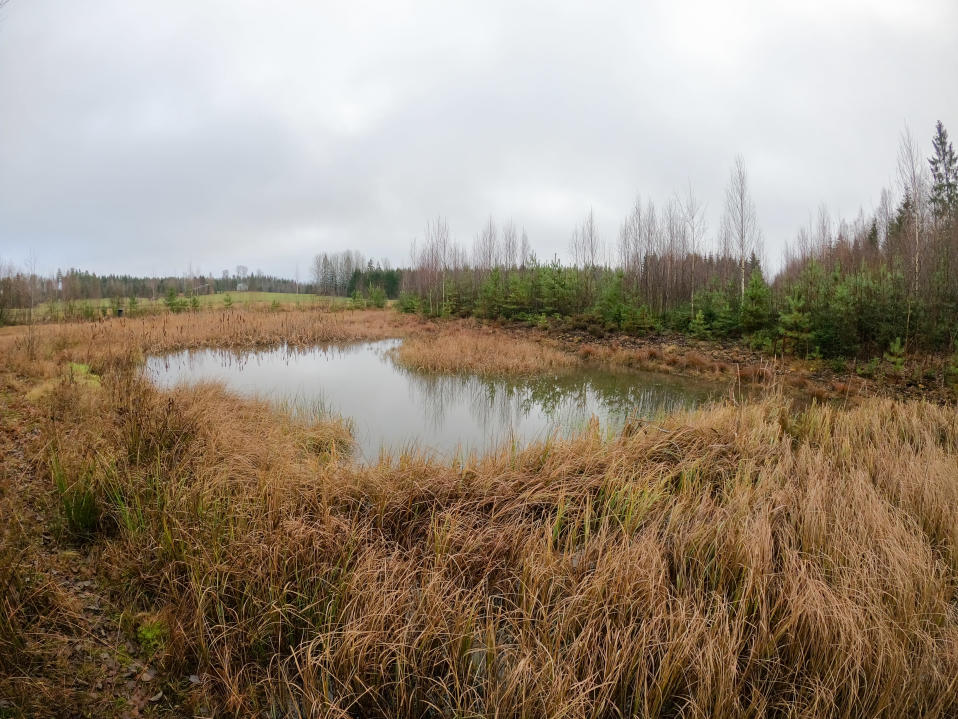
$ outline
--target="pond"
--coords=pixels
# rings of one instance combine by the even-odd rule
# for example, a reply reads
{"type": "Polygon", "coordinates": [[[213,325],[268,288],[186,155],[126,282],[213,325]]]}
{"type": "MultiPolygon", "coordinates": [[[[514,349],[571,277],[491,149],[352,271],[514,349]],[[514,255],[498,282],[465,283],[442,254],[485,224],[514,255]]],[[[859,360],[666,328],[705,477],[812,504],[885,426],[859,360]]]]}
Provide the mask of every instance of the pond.
{"type": "Polygon", "coordinates": [[[261,397],[295,411],[341,415],[352,423],[358,460],[376,461],[382,449],[393,453],[416,448],[445,457],[485,452],[512,443],[519,445],[582,431],[594,416],[607,434],[617,432],[630,417],[651,418],[699,405],[723,394],[724,386],[653,373],[591,369],[519,379],[485,378],[469,374],[446,375],[411,371],[394,362],[390,351],[401,343],[397,339],[337,347],[314,348],[304,351],[285,348],[240,354],[215,350],[189,351],[147,358],[146,373],[161,387],[204,381],[222,382],[227,388],[249,396],[261,397]]]}

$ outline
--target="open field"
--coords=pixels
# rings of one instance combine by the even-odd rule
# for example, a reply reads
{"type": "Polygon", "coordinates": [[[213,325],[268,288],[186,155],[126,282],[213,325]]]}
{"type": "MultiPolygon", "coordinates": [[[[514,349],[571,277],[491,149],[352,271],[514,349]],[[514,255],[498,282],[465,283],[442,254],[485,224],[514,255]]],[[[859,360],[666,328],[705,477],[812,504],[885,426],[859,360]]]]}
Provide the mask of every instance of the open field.
{"type": "MultiPolygon", "coordinates": [[[[303,293],[261,292],[245,291],[194,295],[200,309],[224,309],[229,305],[238,309],[266,308],[278,305],[293,308],[306,308],[318,305],[335,306],[349,306],[350,298],[303,293]]],[[[33,309],[34,320],[42,322],[53,322],[71,319],[92,319],[113,314],[113,301],[108,298],[92,300],[77,300],[69,302],[42,302],[33,309]]],[[[169,311],[164,298],[139,297],[131,313],[148,314],[169,311]]],[[[14,323],[25,323],[29,316],[27,309],[7,308],[8,319],[14,323]]],[[[130,298],[121,298],[121,306],[127,314],[131,314],[130,298]]],[[[188,308],[189,299],[181,296],[177,298],[188,308]]]]}
{"type": "MultiPolygon", "coordinates": [[[[696,350],[578,343],[462,322],[437,324],[387,311],[204,312],[9,330],[0,335],[0,514],[10,518],[0,532],[0,716],[58,716],[66,706],[94,716],[441,716],[613,717],[628,716],[954,716],[958,710],[958,418],[954,406],[874,397],[879,388],[863,381],[846,403],[798,407],[771,385],[764,398],[675,415],[661,423],[636,423],[611,442],[590,431],[575,439],[484,457],[464,466],[407,454],[364,467],[349,460],[347,427],[334,418],[295,418],[212,386],[166,392],[154,388],[135,371],[144,354],[196,347],[246,349],[401,337],[400,362],[443,372],[525,373],[599,362],[621,365],[651,364],[734,379],[742,370],[696,350]]],[[[781,374],[772,368],[750,371],[757,383],[781,374]]]]}
{"type": "MultiPolygon", "coordinates": [[[[348,303],[348,298],[312,294],[303,293],[259,292],[248,291],[244,292],[232,292],[202,295],[197,296],[202,306],[223,306],[226,295],[230,296],[234,306],[239,306],[278,303],[285,305],[308,305],[319,302],[340,303],[348,303]]],[[[157,299],[158,303],[163,301],[157,299]]]]}

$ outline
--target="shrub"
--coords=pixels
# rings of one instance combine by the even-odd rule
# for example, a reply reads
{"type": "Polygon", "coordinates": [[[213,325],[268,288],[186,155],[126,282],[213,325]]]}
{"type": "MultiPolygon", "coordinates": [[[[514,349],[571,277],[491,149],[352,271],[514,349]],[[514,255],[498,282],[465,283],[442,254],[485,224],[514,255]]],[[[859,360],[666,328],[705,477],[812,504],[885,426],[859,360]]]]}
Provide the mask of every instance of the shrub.
{"type": "Polygon", "coordinates": [[[181,312],[186,308],[186,303],[184,299],[178,297],[178,294],[175,288],[170,287],[167,291],[164,302],[171,313],[177,313],[181,312]]]}
{"type": "Polygon", "coordinates": [[[890,345],[888,350],[883,355],[884,359],[892,365],[895,372],[900,374],[904,368],[905,361],[904,346],[900,337],[896,337],[890,345]]]}
{"type": "Polygon", "coordinates": [[[763,353],[770,354],[774,352],[775,346],[775,340],[767,329],[752,333],[748,338],[748,344],[751,349],[759,351],[763,353]]]}
{"type": "Polygon", "coordinates": [[[400,294],[398,299],[397,306],[400,312],[407,313],[416,313],[419,309],[419,301],[416,295],[406,292],[400,294]]]}
{"type": "Polygon", "coordinates": [[[387,299],[385,290],[378,286],[373,286],[369,292],[369,301],[375,308],[385,308],[387,299]]]}
{"type": "Polygon", "coordinates": [[[873,357],[868,363],[857,367],[856,372],[859,376],[867,378],[873,378],[879,370],[881,359],[877,357],[873,357]]]}
{"type": "Polygon", "coordinates": [[[946,367],[945,373],[947,380],[958,385],[958,351],[951,357],[949,364],[946,367]]]}
{"type": "Polygon", "coordinates": [[[650,334],[657,329],[656,321],[648,307],[645,305],[641,305],[637,308],[631,307],[627,309],[621,329],[629,334],[636,335],[650,334]]]}
{"type": "Polygon", "coordinates": [[[836,357],[831,360],[830,365],[833,372],[840,373],[844,372],[847,368],[845,358],[843,357],[836,357]]]}
{"type": "Polygon", "coordinates": [[[780,314],[779,321],[779,333],[782,337],[783,353],[790,348],[793,353],[800,356],[807,356],[811,337],[811,319],[809,313],[805,310],[804,301],[800,296],[791,294],[785,297],[787,309],[780,314]]]}
{"type": "Polygon", "coordinates": [[[765,282],[760,271],[756,269],[752,273],[745,291],[741,309],[741,325],[743,332],[748,333],[758,332],[772,326],[772,303],[771,290],[765,282]]]}
{"type": "Polygon", "coordinates": [[[623,283],[624,277],[621,270],[615,273],[601,288],[598,301],[595,309],[604,322],[614,328],[621,328],[630,308],[624,289],[623,283]]]}
{"type": "Polygon", "coordinates": [[[711,335],[706,324],[702,310],[698,310],[689,325],[689,331],[692,336],[701,339],[708,339],[711,335]]]}

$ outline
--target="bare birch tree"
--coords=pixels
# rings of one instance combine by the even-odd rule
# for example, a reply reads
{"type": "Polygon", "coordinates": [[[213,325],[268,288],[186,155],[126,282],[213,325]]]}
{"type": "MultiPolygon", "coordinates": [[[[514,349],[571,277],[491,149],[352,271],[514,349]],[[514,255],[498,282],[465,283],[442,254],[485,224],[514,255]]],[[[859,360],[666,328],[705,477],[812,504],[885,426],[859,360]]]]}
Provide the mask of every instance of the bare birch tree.
{"type": "Polygon", "coordinates": [[[820,259],[824,257],[831,252],[834,240],[832,226],[832,220],[826,205],[823,203],[819,206],[814,238],[814,246],[820,259]]]}
{"type": "Polygon", "coordinates": [[[694,192],[691,182],[689,182],[687,189],[681,200],[681,209],[686,231],[686,238],[688,245],[688,251],[690,255],[690,297],[691,315],[694,319],[695,313],[694,303],[696,287],[696,259],[702,249],[702,244],[706,232],[707,224],[704,205],[699,201],[694,192]]]}
{"type": "Polygon", "coordinates": [[[594,212],[591,207],[589,213],[583,223],[581,231],[581,238],[584,263],[590,270],[595,268],[601,255],[600,241],[594,218],[594,212]]]}
{"type": "Polygon", "coordinates": [[[475,239],[474,246],[474,264],[476,268],[484,272],[489,270],[498,265],[498,257],[499,253],[498,244],[498,233],[496,225],[491,215],[486,224],[475,239]]]}
{"type": "Polygon", "coordinates": [[[523,228],[520,241],[520,269],[524,270],[531,261],[532,257],[532,252],[528,236],[524,228],[523,228]]]}
{"type": "Polygon", "coordinates": [[[902,133],[898,158],[898,179],[908,207],[909,235],[911,242],[911,249],[913,268],[913,289],[917,289],[922,257],[922,252],[928,220],[928,204],[929,174],[918,146],[907,127],[902,133]]]}
{"type": "Polygon", "coordinates": [[[907,126],[901,136],[898,157],[898,180],[905,199],[907,213],[911,275],[910,294],[906,318],[906,336],[905,341],[907,345],[913,302],[917,296],[922,266],[923,252],[929,217],[928,212],[929,172],[918,146],[907,126]]]}
{"type": "Polygon", "coordinates": [[[517,231],[514,223],[510,220],[503,228],[502,235],[502,246],[501,250],[503,266],[508,269],[515,267],[517,263],[517,255],[519,248],[519,241],[517,231]]]}
{"type": "Polygon", "coordinates": [[[734,253],[738,263],[740,279],[740,298],[744,299],[746,267],[749,257],[758,249],[759,235],[755,205],[750,192],[747,172],[742,155],[737,155],[733,166],[725,193],[725,211],[722,221],[722,236],[734,253]]]}
{"type": "Polygon", "coordinates": [[[887,243],[888,232],[892,222],[893,212],[892,206],[893,202],[890,191],[884,187],[881,192],[879,204],[875,214],[876,225],[879,247],[885,248],[887,243]]]}

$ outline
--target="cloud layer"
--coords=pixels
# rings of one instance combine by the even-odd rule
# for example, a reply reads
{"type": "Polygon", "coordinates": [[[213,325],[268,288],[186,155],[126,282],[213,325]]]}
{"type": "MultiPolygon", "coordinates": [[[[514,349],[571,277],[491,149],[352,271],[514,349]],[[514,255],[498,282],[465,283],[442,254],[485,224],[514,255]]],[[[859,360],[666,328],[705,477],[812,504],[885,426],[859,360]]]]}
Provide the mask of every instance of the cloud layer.
{"type": "Polygon", "coordinates": [[[958,94],[950,90],[958,63],[958,7],[950,0],[912,2],[813,2],[784,4],[760,2],[538,3],[493,2],[285,3],[168,0],[154,5],[116,1],[14,0],[0,11],[0,256],[21,263],[33,256],[41,270],[75,266],[102,272],[181,273],[189,266],[213,273],[240,263],[278,274],[306,276],[309,258],[318,251],[352,248],[402,264],[410,242],[437,213],[448,217],[455,238],[468,243],[489,215],[525,226],[540,256],[565,255],[572,228],[592,206],[603,238],[611,243],[636,194],[662,201],[691,182],[708,205],[710,234],[717,230],[724,184],[735,153],[745,156],[769,256],[773,257],[822,201],[836,215],[869,210],[892,179],[899,132],[907,124],[928,147],[936,119],[958,134],[958,94]]]}

